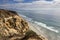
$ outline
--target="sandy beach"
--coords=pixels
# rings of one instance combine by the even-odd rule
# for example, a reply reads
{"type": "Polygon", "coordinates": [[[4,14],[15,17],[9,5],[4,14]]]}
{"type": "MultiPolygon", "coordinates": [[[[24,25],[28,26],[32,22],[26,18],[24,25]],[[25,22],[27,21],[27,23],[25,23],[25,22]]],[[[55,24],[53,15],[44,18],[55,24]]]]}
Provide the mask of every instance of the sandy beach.
{"type": "Polygon", "coordinates": [[[45,40],[48,40],[39,30],[37,27],[37,24],[35,27],[34,24],[30,23],[28,23],[30,27],[29,28],[35,32],[36,32],[37,36],[38,34],[40,38],[41,37],[43,40],[45,37],[45,40]]]}

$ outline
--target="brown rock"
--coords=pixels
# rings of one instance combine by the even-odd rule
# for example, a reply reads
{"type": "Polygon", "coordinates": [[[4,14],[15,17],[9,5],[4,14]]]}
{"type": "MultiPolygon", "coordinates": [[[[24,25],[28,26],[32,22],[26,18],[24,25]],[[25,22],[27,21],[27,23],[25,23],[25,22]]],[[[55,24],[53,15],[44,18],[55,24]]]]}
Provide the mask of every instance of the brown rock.
{"type": "Polygon", "coordinates": [[[19,16],[18,15],[16,12],[8,10],[2,10],[4,9],[0,10],[0,40],[9,40],[13,39],[13,40],[17,38],[22,39],[20,38],[24,37],[25,34],[28,30],[29,29],[28,26],[27,22],[19,16]]]}
{"type": "Polygon", "coordinates": [[[41,35],[37,35],[35,32],[31,31],[30,30],[27,22],[22,18],[14,11],[6,10],[1,9],[0,12],[0,40],[45,40],[44,37],[38,37],[41,35]]]}
{"type": "Polygon", "coordinates": [[[20,40],[48,40],[46,39],[40,35],[37,35],[34,31],[30,30],[26,33],[26,34],[24,38],[20,40]]]}

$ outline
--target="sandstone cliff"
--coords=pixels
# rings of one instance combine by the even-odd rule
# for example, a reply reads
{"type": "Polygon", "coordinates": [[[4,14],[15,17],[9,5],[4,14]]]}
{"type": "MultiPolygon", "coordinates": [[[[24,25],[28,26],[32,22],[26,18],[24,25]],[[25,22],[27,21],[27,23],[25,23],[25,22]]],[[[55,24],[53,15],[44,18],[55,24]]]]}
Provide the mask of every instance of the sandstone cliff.
{"type": "Polygon", "coordinates": [[[42,37],[42,38],[38,37],[40,36],[36,34],[36,33],[29,29],[28,23],[22,18],[14,11],[8,10],[0,9],[0,40],[44,40],[46,39],[42,37]]]}

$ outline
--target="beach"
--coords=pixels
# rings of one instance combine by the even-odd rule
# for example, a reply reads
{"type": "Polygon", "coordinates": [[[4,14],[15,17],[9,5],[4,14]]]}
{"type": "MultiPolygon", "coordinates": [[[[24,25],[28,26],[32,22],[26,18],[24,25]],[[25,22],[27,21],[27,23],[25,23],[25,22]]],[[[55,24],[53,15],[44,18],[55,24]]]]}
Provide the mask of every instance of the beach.
{"type": "Polygon", "coordinates": [[[42,38],[45,38],[45,40],[49,40],[38,30],[37,29],[37,25],[35,26],[31,23],[28,22],[28,24],[30,27],[29,26],[30,30],[34,30],[32,31],[36,32],[37,35],[41,35],[38,37],[42,38]]]}

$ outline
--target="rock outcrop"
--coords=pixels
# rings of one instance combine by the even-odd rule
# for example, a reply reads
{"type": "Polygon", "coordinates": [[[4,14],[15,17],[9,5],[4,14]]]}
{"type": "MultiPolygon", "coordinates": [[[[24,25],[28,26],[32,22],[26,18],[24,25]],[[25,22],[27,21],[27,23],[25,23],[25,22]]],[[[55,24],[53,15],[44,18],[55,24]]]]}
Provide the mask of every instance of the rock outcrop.
{"type": "Polygon", "coordinates": [[[43,38],[41,38],[34,32],[30,30],[27,22],[22,18],[14,11],[6,10],[0,9],[0,40],[43,40],[43,38]]]}

